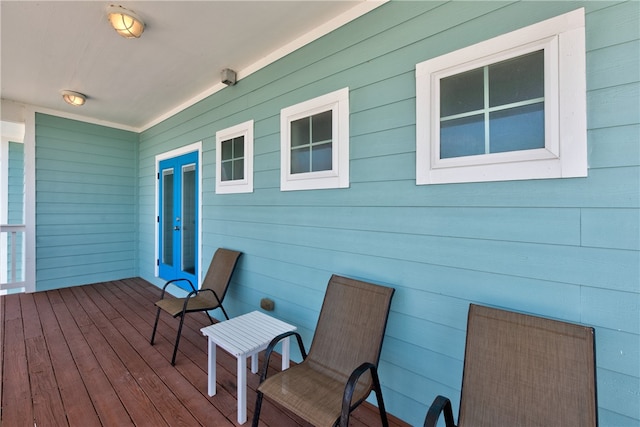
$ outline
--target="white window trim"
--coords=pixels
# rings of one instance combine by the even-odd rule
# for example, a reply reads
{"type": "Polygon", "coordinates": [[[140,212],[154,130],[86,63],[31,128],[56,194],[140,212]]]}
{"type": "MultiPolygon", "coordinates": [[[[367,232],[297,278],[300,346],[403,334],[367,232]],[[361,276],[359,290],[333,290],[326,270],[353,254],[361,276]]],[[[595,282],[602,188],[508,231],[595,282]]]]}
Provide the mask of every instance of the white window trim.
{"type": "Polygon", "coordinates": [[[254,143],[254,120],[248,121],[220,131],[216,132],[216,194],[247,193],[253,192],[253,165],[254,143]],[[222,153],[221,146],[222,142],[240,136],[244,136],[244,179],[240,180],[234,180],[222,181],[222,153]]]}
{"type": "Polygon", "coordinates": [[[416,139],[416,185],[429,184],[576,177],[587,177],[586,97],[586,67],[584,9],[579,9],[421,63],[416,65],[416,139]],[[545,49],[545,147],[540,149],[440,159],[439,150],[439,127],[440,105],[439,82],[442,78],[538,50],[545,49]]]}
{"type": "Polygon", "coordinates": [[[281,191],[320,189],[341,188],[349,188],[349,88],[344,88],[304,102],[285,108],[281,110],[281,191]],[[291,150],[290,125],[292,121],[332,110],[332,170],[295,174],[291,174],[290,155],[291,150]]]}

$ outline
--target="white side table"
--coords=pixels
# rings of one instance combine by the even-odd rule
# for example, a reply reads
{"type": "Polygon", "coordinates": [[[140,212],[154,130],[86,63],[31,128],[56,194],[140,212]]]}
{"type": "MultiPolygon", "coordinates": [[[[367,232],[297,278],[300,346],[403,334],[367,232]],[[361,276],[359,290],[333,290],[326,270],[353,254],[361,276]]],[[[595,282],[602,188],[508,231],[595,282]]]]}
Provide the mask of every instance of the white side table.
{"type": "MultiPolygon", "coordinates": [[[[208,394],[213,397],[216,393],[216,345],[220,347],[237,358],[237,398],[238,402],[237,415],[238,423],[243,424],[247,421],[246,408],[246,390],[247,386],[246,371],[246,359],[251,355],[251,371],[256,374],[258,370],[258,360],[257,353],[265,349],[273,338],[285,332],[296,331],[296,327],[269,316],[259,311],[255,311],[250,313],[217,323],[201,329],[202,334],[208,337],[208,394]]],[[[289,338],[285,338],[282,342],[282,370],[289,368],[290,354],[290,345],[289,338]]]]}

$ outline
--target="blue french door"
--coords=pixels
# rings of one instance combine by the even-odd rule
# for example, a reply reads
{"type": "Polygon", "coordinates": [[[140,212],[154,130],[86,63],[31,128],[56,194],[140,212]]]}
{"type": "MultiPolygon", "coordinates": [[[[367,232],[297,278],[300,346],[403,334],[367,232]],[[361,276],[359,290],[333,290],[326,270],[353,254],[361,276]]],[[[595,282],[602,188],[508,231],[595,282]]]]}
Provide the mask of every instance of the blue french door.
{"type": "MultiPolygon", "coordinates": [[[[160,277],[167,280],[179,278],[188,278],[197,289],[199,285],[197,278],[198,242],[198,153],[194,152],[164,160],[159,163],[159,215],[158,220],[159,252],[158,264],[160,277]]],[[[175,284],[187,290],[191,290],[187,282],[182,281],[175,284]]]]}

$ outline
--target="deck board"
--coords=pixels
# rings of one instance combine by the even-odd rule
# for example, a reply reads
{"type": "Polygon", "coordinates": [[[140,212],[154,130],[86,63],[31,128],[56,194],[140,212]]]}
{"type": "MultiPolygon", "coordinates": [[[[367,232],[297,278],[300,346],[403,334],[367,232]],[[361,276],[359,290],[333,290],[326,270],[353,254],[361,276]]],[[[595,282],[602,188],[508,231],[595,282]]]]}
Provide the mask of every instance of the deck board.
{"type": "MultiPolygon", "coordinates": [[[[132,278],[122,280],[34,293],[0,296],[0,399],[1,405],[0,424],[7,427],[40,425],[55,426],[211,426],[222,427],[238,425],[236,418],[236,360],[218,347],[217,394],[211,398],[207,394],[207,340],[199,330],[210,323],[205,314],[187,315],[175,367],[170,364],[178,321],[162,313],[154,346],[150,346],[149,340],[155,317],[153,302],[159,298],[161,290],[142,279],[132,278]]],[[[296,427],[308,425],[293,415],[265,401],[262,411],[260,425],[266,427],[296,427]]],[[[378,409],[366,403],[355,412],[351,420],[352,427],[379,426],[378,409]]],[[[249,374],[247,396],[249,426],[259,380],[257,375],[249,374]]],[[[276,353],[270,362],[270,369],[279,370],[280,356],[276,353]]],[[[408,426],[393,416],[390,421],[392,427],[408,426]]]]}

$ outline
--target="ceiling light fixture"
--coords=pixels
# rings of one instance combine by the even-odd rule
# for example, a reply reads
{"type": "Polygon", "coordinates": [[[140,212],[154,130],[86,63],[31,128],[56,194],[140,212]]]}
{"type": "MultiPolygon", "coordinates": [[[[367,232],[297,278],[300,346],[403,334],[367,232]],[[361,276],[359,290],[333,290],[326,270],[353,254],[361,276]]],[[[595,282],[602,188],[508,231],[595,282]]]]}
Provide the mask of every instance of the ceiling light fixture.
{"type": "Polygon", "coordinates": [[[135,13],[120,6],[111,5],[107,10],[108,15],[108,19],[113,28],[122,36],[126,38],[139,38],[144,30],[144,23],[135,13]]]}
{"type": "Polygon", "coordinates": [[[62,96],[65,102],[66,102],[71,105],[76,106],[81,106],[85,103],[86,99],[85,95],[77,92],[65,90],[63,91],[62,92],[62,96]]]}

